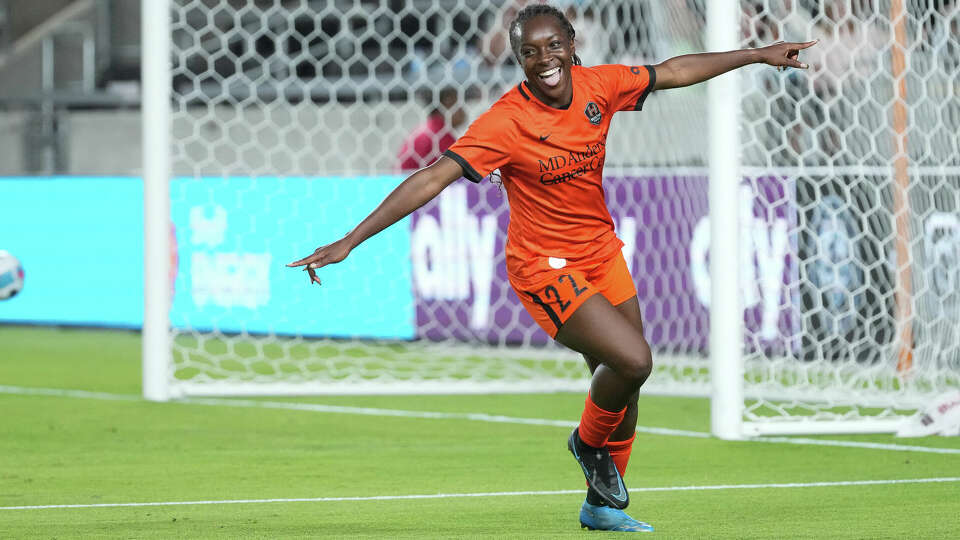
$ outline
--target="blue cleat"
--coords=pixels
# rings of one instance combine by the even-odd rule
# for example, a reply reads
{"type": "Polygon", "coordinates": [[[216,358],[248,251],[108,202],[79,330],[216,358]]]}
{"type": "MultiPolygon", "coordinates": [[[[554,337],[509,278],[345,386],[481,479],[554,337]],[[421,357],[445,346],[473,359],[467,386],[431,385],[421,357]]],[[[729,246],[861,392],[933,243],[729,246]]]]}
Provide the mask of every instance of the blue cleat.
{"type": "Polygon", "coordinates": [[[633,519],[622,510],[611,507],[592,505],[585,501],[582,505],[579,518],[581,527],[592,530],[627,532],[653,532],[654,528],[649,524],[633,519]]]}

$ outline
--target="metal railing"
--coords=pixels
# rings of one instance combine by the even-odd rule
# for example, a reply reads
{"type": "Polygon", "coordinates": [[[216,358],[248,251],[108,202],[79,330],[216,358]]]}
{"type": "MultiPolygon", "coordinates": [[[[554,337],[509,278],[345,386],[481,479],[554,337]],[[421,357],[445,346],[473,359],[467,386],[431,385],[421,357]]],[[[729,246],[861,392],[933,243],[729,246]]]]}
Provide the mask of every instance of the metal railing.
{"type": "Polygon", "coordinates": [[[20,156],[8,155],[3,157],[21,160],[20,167],[5,166],[8,173],[14,171],[30,174],[53,174],[69,172],[67,120],[64,113],[69,108],[79,106],[125,106],[129,100],[121,97],[113,98],[97,90],[99,76],[106,64],[98,61],[98,55],[109,55],[109,41],[101,37],[109,33],[109,2],[90,0],[75,0],[0,49],[0,114],[7,115],[5,126],[17,130],[18,141],[21,149],[20,156]]]}

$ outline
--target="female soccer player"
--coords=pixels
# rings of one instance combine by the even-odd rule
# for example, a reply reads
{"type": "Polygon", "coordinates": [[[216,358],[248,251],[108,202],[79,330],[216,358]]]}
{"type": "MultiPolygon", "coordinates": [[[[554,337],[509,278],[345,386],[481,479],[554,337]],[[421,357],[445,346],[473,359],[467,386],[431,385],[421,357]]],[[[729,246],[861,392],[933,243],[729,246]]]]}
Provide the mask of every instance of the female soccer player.
{"type": "Polygon", "coordinates": [[[506,247],[506,264],[512,288],[538,324],[560,343],[583,354],[593,377],[578,428],[569,436],[568,447],[584,472],[589,487],[580,514],[581,525],[594,530],[651,531],[652,527],[623,513],[630,499],[622,481],[636,431],[638,392],[653,368],[650,349],[645,339],[635,286],[620,251],[624,244],[615,236],[612,219],[605,205],[601,183],[607,135],[615,111],[639,111],[651,91],[692,85],[751,63],[807,69],[798,59],[799,51],[815,43],[779,43],[758,49],[677,56],[654,66],[605,65],[585,68],[575,53],[575,30],[563,14],[553,7],[537,4],[521,10],[509,28],[510,45],[527,78],[496,101],[439,160],[408,177],[366,218],[346,236],[287,266],[305,266],[311,281],[320,284],[315,270],[343,260],[360,243],[419,208],[460,177],[477,182],[499,167],[509,202],[511,216],[506,247]]]}

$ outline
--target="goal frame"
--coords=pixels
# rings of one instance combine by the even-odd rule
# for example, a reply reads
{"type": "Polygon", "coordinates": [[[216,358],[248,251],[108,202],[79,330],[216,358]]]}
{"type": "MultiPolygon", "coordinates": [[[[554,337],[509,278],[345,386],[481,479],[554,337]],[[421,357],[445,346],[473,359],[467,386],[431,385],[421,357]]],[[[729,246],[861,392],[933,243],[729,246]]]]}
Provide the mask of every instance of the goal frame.
{"type": "MultiPolygon", "coordinates": [[[[723,283],[740,283],[739,260],[739,216],[737,194],[740,181],[740,166],[738,116],[739,80],[735,71],[708,80],[709,171],[710,253],[730,253],[725,257],[710,257],[711,298],[709,335],[711,376],[711,431],[714,436],[724,439],[740,439],[743,433],[742,414],[744,384],[742,346],[744,332],[742,302],[738,287],[728,287],[723,283]]],[[[733,50],[738,48],[738,11],[735,0],[708,2],[706,28],[708,49],[712,51],[733,50]]]]}
{"type": "MultiPolygon", "coordinates": [[[[733,255],[711,258],[710,359],[711,433],[718,438],[735,440],[753,436],[772,435],[894,432],[903,418],[863,418],[855,420],[819,420],[795,418],[779,422],[744,422],[745,396],[743,299],[738,288],[727,285],[740,282],[738,190],[742,175],[739,146],[739,76],[734,72],[708,81],[709,123],[709,158],[710,252],[733,255]]],[[[143,398],[153,401],[166,401],[187,394],[226,395],[302,394],[306,392],[342,393],[328,385],[266,384],[252,392],[226,384],[205,385],[190,391],[190,384],[175,389],[169,380],[173,358],[170,316],[172,297],[169,279],[171,268],[171,236],[170,180],[172,168],[171,142],[171,0],[142,0],[142,79],[144,218],[144,319],[142,333],[143,398]]],[[[738,0],[713,0],[707,3],[706,42],[709,51],[734,50],[740,48],[738,0]]],[[[434,393],[443,391],[442,385],[421,383],[393,390],[434,393]]],[[[358,386],[349,393],[376,393],[376,387],[358,386]]],[[[503,391],[511,388],[481,385],[477,391],[503,391]]]]}
{"type": "Polygon", "coordinates": [[[169,187],[172,168],[171,143],[171,24],[169,0],[141,0],[142,68],[142,124],[144,207],[144,318],[142,332],[142,381],[144,398],[153,401],[168,401],[171,397],[168,368],[172,360],[172,345],[170,331],[170,308],[172,297],[168,277],[171,269],[170,252],[170,194],[169,187]]]}

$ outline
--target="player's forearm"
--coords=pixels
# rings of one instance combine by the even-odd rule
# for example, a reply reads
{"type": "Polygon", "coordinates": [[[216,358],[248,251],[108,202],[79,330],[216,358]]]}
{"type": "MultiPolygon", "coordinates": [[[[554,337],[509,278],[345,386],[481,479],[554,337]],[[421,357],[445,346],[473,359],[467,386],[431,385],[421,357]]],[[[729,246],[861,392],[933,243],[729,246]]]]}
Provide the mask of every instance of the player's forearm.
{"type": "Polygon", "coordinates": [[[674,57],[655,67],[659,78],[669,82],[669,87],[681,87],[699,83],[737,68],[763,61],[755,49],[744,49],[735,51],[712,53],[691,54],[674,57]],[[661,77],[661,73],[669,77],[661,77]]]}
{"type": "Polygon", "coordinates": [[[367,239],[393,224],[402,219],[437,196],[449,183],[440,179],[428,169],[422,169],[409,177],[394,189],[374,211],[351,231],[346,237],[352,249],[367,239]]]}

